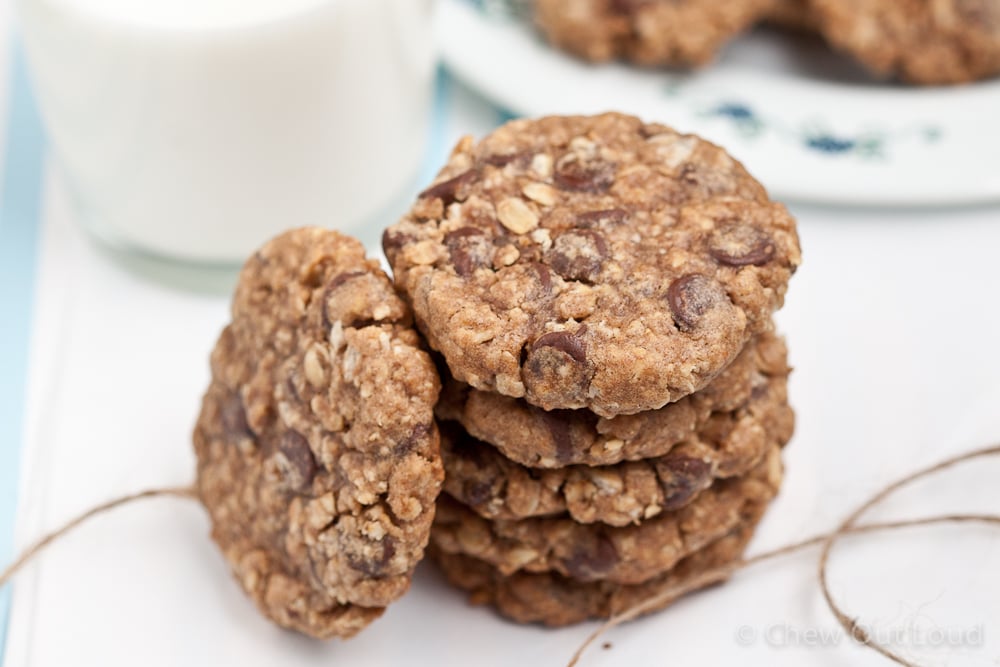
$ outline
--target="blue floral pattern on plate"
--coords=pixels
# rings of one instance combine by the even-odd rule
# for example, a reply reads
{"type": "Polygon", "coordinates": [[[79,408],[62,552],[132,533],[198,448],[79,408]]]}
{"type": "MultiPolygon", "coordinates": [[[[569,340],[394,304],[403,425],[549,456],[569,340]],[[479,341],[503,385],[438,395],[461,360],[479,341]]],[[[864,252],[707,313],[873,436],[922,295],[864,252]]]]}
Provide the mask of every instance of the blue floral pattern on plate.
{"type": "MultiPolygon", "coordinates": [[[[887,149],[890,143],[917,140],[932,144],[941,138],[942,132],[938,127],[931,125],[904,129],[896,132],[877,130],[864,131],[850,136],[832,131],[826,124],[816,121],[804,125],[799,129],[791,128],[774,119],[769,119],[748,105],[740,102],[724,101],[709,106],[699,113],[704,117],[728,120],[744,138],[752,139],[772,131],[810,151],[830,156],[853,155],[865,158],[879,159],[887,157],[887,149]]],[[[667,89],[669,95],[676,95],[678,89],[674,86],[667,89]]]]}

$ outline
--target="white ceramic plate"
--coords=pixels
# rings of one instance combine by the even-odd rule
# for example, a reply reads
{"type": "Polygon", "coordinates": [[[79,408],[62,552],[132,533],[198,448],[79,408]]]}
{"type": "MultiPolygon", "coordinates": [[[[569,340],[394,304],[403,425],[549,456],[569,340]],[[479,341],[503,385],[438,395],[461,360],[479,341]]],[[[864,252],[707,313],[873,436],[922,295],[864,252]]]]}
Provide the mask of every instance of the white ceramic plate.
{"type": "Polygon", "coordinates": [[[592,113],[617,109],[705,136],[731,150],[778,198],[825,203],[871,205],[943,205],[1000,201],[1000,80],[953,88],[909,88],[873,83],[848,58],[834,54],[817,40],[769,31],[754,32],[734,42],[713,66],[692,75],[639,69],[617,64],[591,66],[547,46],[511,8],[518,0],[441,0],[437,29],[444,59],[456,75],[517,115],[535,116],[553,113],[592,113]]]}

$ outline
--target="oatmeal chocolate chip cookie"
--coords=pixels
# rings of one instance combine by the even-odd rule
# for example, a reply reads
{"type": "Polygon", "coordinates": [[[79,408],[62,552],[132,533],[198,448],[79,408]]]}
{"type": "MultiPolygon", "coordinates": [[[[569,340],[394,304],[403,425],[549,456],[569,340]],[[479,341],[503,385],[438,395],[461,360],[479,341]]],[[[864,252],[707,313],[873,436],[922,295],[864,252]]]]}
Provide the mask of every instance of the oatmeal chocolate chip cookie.
{"type": "Polygon", "coordinates": [[[212,519],[213,536],[239,581],[265,614],[281,625],[315,637],[350,637],[382,613],[382,608],[407,591],[413,569],[424,553],[443,476],[433,410],[440,388],[436,370],[411,326],[409,311],[375,261],[366,259],[360,243],[331,231],[309,228],[288,232],[267,244],[244,265],[233,301],[231,322],[223,331],[211,357],[212,377],[193,436],[198,462],[197,490],[212,519]]]}
{"type": "Polygon", "coordinates": [[[535,22],[548,40],[556,46],[586,60],[598,63],[620,57],[642,65],[698,66],[709,62],[726,42],[752,25],[770,8],[774,0],[729,0],[723,3],[716,0],[535,0],[535,22]]]}
{"type": "Polygon", "coordinates": [[[946,84],[968,82],[1000,74],[1000,3],[995,0],[812,0],[822,32],[833,45],[850,53],[880,76],[896,76],[916,84],[946,84]]]}
{"type": "Polygon", "coordinates": [[[579,465],[556,469],[534,469],[510,461],[490,445],[470,437],[456,423],[442,423],[442,455],[446,472],[445,491],[486,519],[511,520],[568,513],[576,522],[623,526],[640,522],[687,505],[716,479],[745,475],[775,446],[783,446],[791,436],[795,417],[786,399],[785,377],[766,380],[762,375],[751,399],[736,412],[715,414],[705,422],[704,432],[695,433],[661,457],[600,467],[579,465]]]}
{"type": "Polygon", "coordinates": [[[705,490],[692,502],[678,510],[661,514],[638,525],[614,527],[603,524],[581,524],[568,517],[488,521],[445,494],[439,501],[437,518],[432,531],[432,543],[444,552],[465,554],[490,563],[505,575],[520,571],[536,572],[553,571],[580,581],[606,580],[626,584],[637,584],[661,574],[683,558],[731,531],[737,525],[750,504],[767,502],[776,494],[781,478],[780,448],[774,447],[753,471],[744,477],[718,481],[705,490]]]}
{"type": "MultiPolygon", "coordinates": [[[[748,505],[741,524],[730,533],[700,550],[685,557],[672,569],[640,584],[626,585],[606,581],[580,582],[553,572],[532,573],[519,572],[506,576],[484,561],[461,554],[451,554],[431,545],[429,555],[438,565],[452,585],[469,592],[470,603],[494,606],[501,615],[520,623],[539,623],[552,627],[565,626],[597,618],[607,618],[632,608],[676,586],[683,586],[688,593],[726,580],[725,574],[706,576],[711,570],[738,561],[767,505],[763,503],[748,505]]],[[[644,613],[659,611],[677,600],[673,597],[663,600],[661,605],[648,608],[644,613]]]]}
{"type": "Polygon", "coordinates": [[[405,293],[431,346],[442,354],[453,377],[474,387],[520,398],[547,410],[587,408],[605,417],[656,409],[704,387],[732,361],[752,336],[770,327],[770,314],[781,305],[789,278],[801,260],[794,220],[782,205],[770,201],[762,187],[722,149],[699,139],[625,115],[611,113],[593,117],[553,117],[509,122],[475,146],[469,138],[460,143],[436,181],[399,223],[387,230],[382,240],[399,288],[405,293]]]}
{"type": "Polygon", "coordinates": [[[790,372],[784,340],[769,332],[754,338],[731,364],[705,388],[694,394],[656,410],[604,419],[587,410],[563,410],[545,411],[522,400],[471,388],[445,376],[445,388],[437,408],[438,418],[460,422],[473,437],[493,445],[512,461],[534,468],[559,468],[571,465],[605,466],[628,460],[641,460],[665,455],[676,445],[691,437],[713,412],[732,412],[744,406],[750,399],[753,386],[766,378],[786,378],[790,372]]]}

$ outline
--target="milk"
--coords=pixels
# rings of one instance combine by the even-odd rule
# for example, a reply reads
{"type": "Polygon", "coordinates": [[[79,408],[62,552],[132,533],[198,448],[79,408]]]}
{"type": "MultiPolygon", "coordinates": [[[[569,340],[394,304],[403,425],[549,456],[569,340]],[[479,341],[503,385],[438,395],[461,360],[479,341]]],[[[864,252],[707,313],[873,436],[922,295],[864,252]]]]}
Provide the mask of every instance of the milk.
{"type": "Polygon", "coordinates": [[[199,262],[239,262],[267,238],[289,227],[315,224],[363,234],[363,225],[382,226],[391,221],[371,218],[412,182],[421,157],[426,130],[433,71],[429,2],[418,0],[21,0],[20,7],[31,72],[56,159],[65,172],[83,221],[103,237],[146,253],[199,262]]]}

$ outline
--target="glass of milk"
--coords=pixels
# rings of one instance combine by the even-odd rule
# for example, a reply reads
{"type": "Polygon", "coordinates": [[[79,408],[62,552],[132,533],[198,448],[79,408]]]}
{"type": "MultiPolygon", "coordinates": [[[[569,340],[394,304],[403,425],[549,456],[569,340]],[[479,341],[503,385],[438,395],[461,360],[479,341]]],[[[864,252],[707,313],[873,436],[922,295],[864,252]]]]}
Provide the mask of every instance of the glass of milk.
{"type": "Polygon", "coordinates": [[[266,239],[287,228],[316,224],[375,239],[387,221],[374,219],[413,184],[423,151],[432,94],[434,59],[431,31],[431,0],[20,0],[19,5],[31,73],[53,149],[86,227],[116,245],[154,256],[207,264],[239,263],[266,239]]]}

